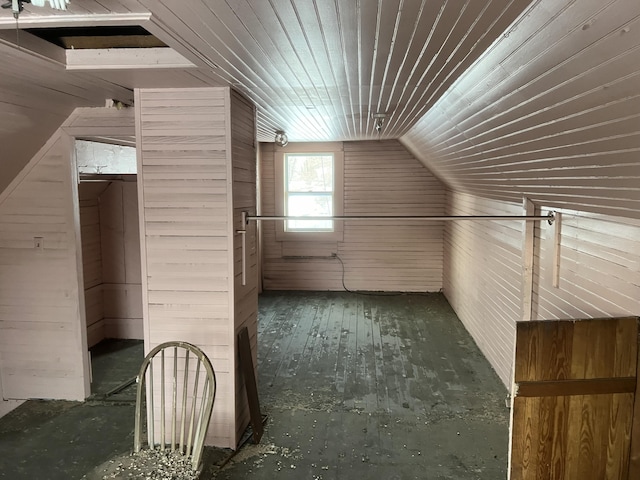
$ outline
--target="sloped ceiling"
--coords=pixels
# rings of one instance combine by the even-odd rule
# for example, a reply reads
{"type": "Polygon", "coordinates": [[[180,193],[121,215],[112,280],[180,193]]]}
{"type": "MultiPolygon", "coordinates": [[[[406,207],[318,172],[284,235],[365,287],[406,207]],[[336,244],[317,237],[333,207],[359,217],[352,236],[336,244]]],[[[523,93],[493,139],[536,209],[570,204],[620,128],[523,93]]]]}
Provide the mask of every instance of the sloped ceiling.
{"type": "Polygon", "coordinates": [[[538,1],[453,86],[401,140],[427,166],[452,188],[487,197],[519,202],[525,196],[542,205],[640,218],[640,2],[623,0],[614,1],[583,0],[575,2],[538,1]]]}
{"type": "Polygon", "coordinates": [[[103,106],[106,98],[130,99],[134,87],[231,85],[254,101],[258,107],[258,128],[260,141],[273,141],[275,129],[285,129],[291,141],[325,141],[401,137],[531,2],[527,0],[236,0],[72,0],[66,12],[26,5],[18,22],[19,28],[98,25],[143,25],[191,64],[153,69],[148,63],[141,69],[127,59],[122,65],[94,63],[79,51],[65,52],[58,47],[40,45],[35,55],[26,52],[29,42],[37,43],[24,32],[18,36],[10,10],[0,11],[0,29],[4,29],[0,50],[1,69],[0,95],[0,143],[14,145],[11,156],[3,155],[0,164],[0,190],[62,120],[77,106],[103,106]],[[376,132],[372,113],[387,113],[382,132],[376,132]],[[5,111],[18,109],[24,121],[13,123],[5,111]],[[65,67],[65,57],[73,58],[74,71],[65,67]],[[78,57],[89,61],[85,69],[78,65],[78,57]]]}
{"type": "Polygon", "coordinates": [[[408,130],[447,88],[509,26],[530,1],[496,0],[233,0],[212,2],[173,0],[141,0],[161,25],[171,25],[172,32],[193,51],[215,66],[215,73],[251,98],[259,107],[258,129],[262,141],[273,141],[274,130],[280,128],[286,131],[290,140],[320,141],[398,138],[408,130]],[[375,131],[372,113],[383,112],[389,116],[380,135],[375,131]]]}
{"type": "Polygon", "coordinates": [[[276,128],[285,130],[292,142],[398,138],[450,187],[504,200],[521,201],[524,194],[542,203],[637,216],[639,211],[640,2],[634,0],[71,0],[67,12],[25,5],[18,29],[31,27],[102,25],[141,25],[171,47],[167,51],[64,51],[18,32],[10,11],[0,11],[0,189],[1,191],[75,106],[104,106],[106,98],[131,101],[133,87],[234,86],[257,104],[259,141],[272,141],[276,128]],[[388,114],[381,132],[375,131],[372,113],[388,114]]]}

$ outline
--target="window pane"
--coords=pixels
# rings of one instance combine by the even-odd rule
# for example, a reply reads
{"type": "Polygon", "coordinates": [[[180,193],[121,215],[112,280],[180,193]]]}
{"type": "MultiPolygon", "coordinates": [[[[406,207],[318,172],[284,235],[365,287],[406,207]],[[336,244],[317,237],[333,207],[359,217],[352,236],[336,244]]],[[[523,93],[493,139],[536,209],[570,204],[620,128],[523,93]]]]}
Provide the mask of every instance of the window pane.
{"type": "Polygon", "coordinates": [[[333,192],[333,154],[286,154],[286,161],[287,182],[286,189],[291,192],[333,192]]]}
{"type": "Polygon", "coordinates": [[[329,220],[287,220],[287,231],[333,231],[333,221],[329,220]]]}
{"type": "MultiPolygon", "coordinates": [[[[300,194],[292,193],[288,195],[287,208],[287,214],[290,216],[333,216],[333,200],[331,194],[300,194]]],[[[287,220],[287,230],[324,230],[333,231],[333,220],[287,220]]]]}

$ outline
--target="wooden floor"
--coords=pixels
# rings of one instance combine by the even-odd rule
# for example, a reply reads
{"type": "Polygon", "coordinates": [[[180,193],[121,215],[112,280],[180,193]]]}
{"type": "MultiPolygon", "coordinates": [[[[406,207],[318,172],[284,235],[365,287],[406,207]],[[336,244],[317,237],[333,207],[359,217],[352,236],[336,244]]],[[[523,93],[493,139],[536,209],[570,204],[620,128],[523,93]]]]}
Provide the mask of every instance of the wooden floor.
{"type": "Polygon", "coordinates": [[[506,476],[509,412],[505,405],[506,390],[441,294],[382,296],[370,296],[341,292],[268,292],[260,296],[259,319],[258,382],[262,411],[270,416],[261,445],[246,445],[218,475],[219,479],[293,479],[392,478],[497,480],[506,476]]]}
{"type": "Polygon", "coordinates": [[[289,392],[304,405],[320,407],[327,405],[368,412],[390,412],[406,410],[425,415],[445,406],[464,410],[485,409],[488,403],[503,407],[506,391],[441,294],[422,295],[372,296],[338,292],[304,293],[265,293],[260,300],[259,325],[259,379],[261,391],[267,399],[288,398],[289,392]]]}
{"type": "MultiPolygon", "coordinates": [[[[259,306],[259,387],[262,409],[268,416],[264,437],[258,445],[248,444],[242,447],[221,471],[217,460],[208,464],[200,478],[222,480],[357,479],[498,480],[506,477],[509,413],[504,404],[506,390],[470,338],[442,295],[367,296],[347,293],[284,293],[262,294],[259,306]]],[[[131,450],[133,425],[133,404],[124,390],[111,398],[83,402],[27,402],[0,420],[0,478],[14,479],[76,479],[102,463],[131,450]]],[[[139,364],[142,353],[139,343],[117,341],[93,350],[96,395],[112,389],[113,382],[128,380],[139,364]]]]}

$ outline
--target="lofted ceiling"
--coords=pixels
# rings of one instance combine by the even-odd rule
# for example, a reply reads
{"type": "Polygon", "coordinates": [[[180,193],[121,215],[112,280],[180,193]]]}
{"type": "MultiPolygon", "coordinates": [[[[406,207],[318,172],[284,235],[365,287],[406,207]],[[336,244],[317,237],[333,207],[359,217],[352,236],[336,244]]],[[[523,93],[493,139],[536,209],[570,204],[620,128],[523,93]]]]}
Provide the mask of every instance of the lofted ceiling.
{"type": "Polygon", "coordinates": [[[640,2],[636,0],[580,0],[575,2],[544,1],[533,4],[521,21],[516,23],[451,87],[401,140],[428,168],[455,190],[512,202],[521,202],[523,196],[541,205],[636,218],[640,218],[640,2]]]}
{"type": "MultiPolygon", "coordinates": [[[[449,87],[530,4],[527,0],[218,0],[71,0],[67,12],[25,4],[17,25],[9,10],[0,10],[0,141],[5,145],[13,143],[16,168],[23,163],[18,157],[31,156],[68,114],[77,106],[103,106],[109,97],[131,102],[133,87],[188,87],[229,85],[247,95],[258,107],[258,132],[260,141],[273,141],[275,129],[285,129],[291,141],[323,141],[398,138],[405,134],[449,87]],[[101,25],[141,25],[172,48],[151,58],[150,49],[133,52],[66,50],[30,36],[24,29],[95,26],[101,25]],[[376,131],[372,113],[387,113],[381,133],[376,131]],[[29,145],[15,141],[30,137],[29,145]]],[[[4,157],[0,166],[4,170],[13,159],[4,157]]]]}
{"type": "Polygon", "coordinates": [[[275,130],[286,130],[290,141],[329,141],[397,138],[451,188],[510,201],[521,201],[523,194],[539,202],[631,216],[640,216],[640,109],[640,1],[631,0],[71,0],[66,12],[26,5],[17,24],[9,10],[0,10],[0,192],[77,106],[105,106],[105,98],[133,102],[133,88],[231,86],[251,99],[258,107],[258,140],[273,141],[275,130]],[[141,26],[169,47],[165,48],[64,49],[27,33],[30,28],[141,26]],[[375,129],[375,113],[386,114],[381,132],[375,129]]]}

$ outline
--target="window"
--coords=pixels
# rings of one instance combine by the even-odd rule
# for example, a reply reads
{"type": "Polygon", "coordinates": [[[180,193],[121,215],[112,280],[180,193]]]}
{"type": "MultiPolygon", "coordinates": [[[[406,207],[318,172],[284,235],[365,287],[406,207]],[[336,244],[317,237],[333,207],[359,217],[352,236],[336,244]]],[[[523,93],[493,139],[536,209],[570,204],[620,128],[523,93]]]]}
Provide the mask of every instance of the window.
{"type": "MultiPolygon", "coordinates": [[[[276,193],[276,215],[303,217],[307,216],[318,217],[342,216],[343,156],[341,143],[319,143],[311,144],[299,143],[289,145],[283,148],[277,148],[275,153],[276,193]]],[[[342,221],[314,219],[312,220],[289,220],[277,222],[276,239],[280,241],[296,241],[300,240],[323,241],[331,241],[342,240],[342,221]]]]}
{"type": "MultiPolygon", "coordinates": [[[[284,158],[285,186],[284,212],[286,216],[313,216],[318,217],[333,216],[334,172],[334,153],[285,153],[284,158]]],[[[333,231],[334,222],[330,220],[319,220],[286,220],[285,231],[312,232],[333,231]]]]}

